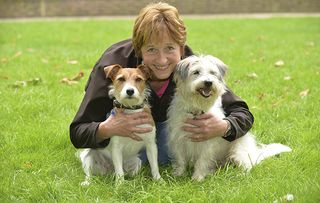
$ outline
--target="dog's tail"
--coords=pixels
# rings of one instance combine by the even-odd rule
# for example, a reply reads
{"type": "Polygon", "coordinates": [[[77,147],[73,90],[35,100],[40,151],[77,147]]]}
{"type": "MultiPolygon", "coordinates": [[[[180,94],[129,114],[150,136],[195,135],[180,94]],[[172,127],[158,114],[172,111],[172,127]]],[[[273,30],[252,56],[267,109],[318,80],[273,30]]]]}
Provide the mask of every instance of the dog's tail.
{"type": "Polygon", "coordinates": [[[242,136],[244,137],[240,138],[233,143],[229,152],[228,160],[229,158],[229,160],[237,165],[242,167],[248,171],[254,166],[258,164],[265,159],[269,157],[271,157],[284,152],[291,152],[292,150],[291,148],[285,145],[276,143],[268,144],[257,144],[253,136],[242,136]]]}
{"type": "Polygon", "coordinates": [[[268,145],[262,144],[258,144],[260,145],[258,149],[258,156],[255,164],[257,164],[261,162],[263,160],[269,157],[271,157],[279,154],[285,152],[291,152],[292,150],[291,148],[285,145],[277,143],[273,143],[271,144],[266,144],[268,145]]]}

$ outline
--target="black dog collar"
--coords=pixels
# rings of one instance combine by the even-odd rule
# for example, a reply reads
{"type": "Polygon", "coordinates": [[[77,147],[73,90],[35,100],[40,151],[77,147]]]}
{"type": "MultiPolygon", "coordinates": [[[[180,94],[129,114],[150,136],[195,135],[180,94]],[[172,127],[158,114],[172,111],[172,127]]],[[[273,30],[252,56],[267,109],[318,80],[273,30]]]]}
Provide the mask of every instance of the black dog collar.
{"type": "Polygon", "coordinates": [[[117,108],[121,108],[126,109],[135,110],[143,108],[145,104],[143,102],[141,105],[127,106],[124,105],[119,102],[115,99],[113,101],[113,106],[117,108]]]}

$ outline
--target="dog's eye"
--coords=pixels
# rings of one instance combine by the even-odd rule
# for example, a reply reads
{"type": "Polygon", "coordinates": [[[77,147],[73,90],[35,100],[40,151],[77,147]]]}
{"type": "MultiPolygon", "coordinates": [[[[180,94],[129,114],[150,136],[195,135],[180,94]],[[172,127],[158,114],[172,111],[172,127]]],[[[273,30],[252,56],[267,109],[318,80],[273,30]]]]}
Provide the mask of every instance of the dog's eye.
{"type": "Polygon", "coordinates": [[[216,76],[217,76],[217,73],[213,71],[210,71],[210,74],[216,76]]]}
{"type": "Polygon", "coordinates": [[[125,78],[123,77],[119,77],[117,80],[121,82],[125,82],[125,78]]]}
{"type": "Polygon", "coordinates": [[[137,82],[141,82],[142,80],[142,78],[136,78],[135,81],[137,82]]]}
{"type": "Polygon", "coordinates": [[[201,73],[197,70],[193,72],[193,75],[199,75],[201,73]]]}

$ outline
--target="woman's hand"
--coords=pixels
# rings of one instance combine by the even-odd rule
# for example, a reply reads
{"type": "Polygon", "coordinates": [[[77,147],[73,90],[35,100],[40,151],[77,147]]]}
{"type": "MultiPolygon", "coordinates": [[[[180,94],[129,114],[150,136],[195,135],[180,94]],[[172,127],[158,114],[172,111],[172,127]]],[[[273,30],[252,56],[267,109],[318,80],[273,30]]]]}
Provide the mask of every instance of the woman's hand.
{"type": "Polygon", "coordinates": [[[125,114],[123,109],[116,109],[115,112],[110,115],[105,121],[100,123],[96,136],[97,141],[98,143],[115,135],[120,136],[129,137],[137,141],[143,140],[136,134],[141,133],[147,133],[152,131],[153,127],[136,127],[144,124],[154,125],[154,121],[150,112],[146,111],[130,114],[125,114]]]}
{"type": "Polygon", "coordinates": [[[222,137],[225,133],[227,129],[228,125],[227,121],[209,113],[205,113],[205,114],[200,115],[193,118],[188,118],[185,122],[186,126],[185,124],[181,129],[192,134],[188,137],[194,142],[200,142],[208,140],[217,137],[222,137]]]}

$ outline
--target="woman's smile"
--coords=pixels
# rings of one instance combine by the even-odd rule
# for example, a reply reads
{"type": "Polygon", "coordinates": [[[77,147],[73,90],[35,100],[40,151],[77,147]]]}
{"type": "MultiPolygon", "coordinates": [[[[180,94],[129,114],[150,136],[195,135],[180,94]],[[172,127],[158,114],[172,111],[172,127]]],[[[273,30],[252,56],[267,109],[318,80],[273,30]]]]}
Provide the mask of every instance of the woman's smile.
{"type": "Polygon", "coordinates": [[[152,80],[163,80],[168,79],[174,70],[176,64],[180,61],[181,57],[181,50],[179,44],[174,41],[167,32],[162,32],[161,36],[155,37],[151,37],[152,40],[143,46],[141,51],[142,53],[143,63],[147,66],[152,70],[152,80]]]}

